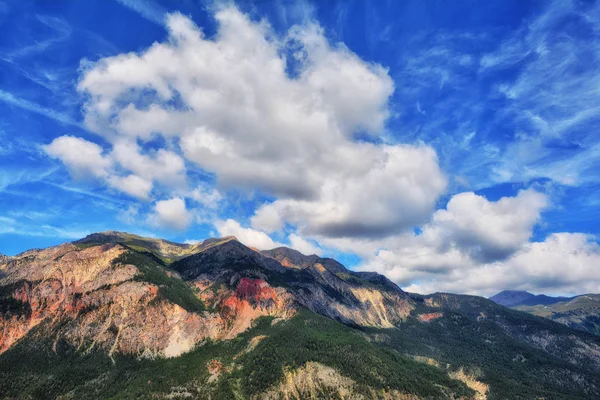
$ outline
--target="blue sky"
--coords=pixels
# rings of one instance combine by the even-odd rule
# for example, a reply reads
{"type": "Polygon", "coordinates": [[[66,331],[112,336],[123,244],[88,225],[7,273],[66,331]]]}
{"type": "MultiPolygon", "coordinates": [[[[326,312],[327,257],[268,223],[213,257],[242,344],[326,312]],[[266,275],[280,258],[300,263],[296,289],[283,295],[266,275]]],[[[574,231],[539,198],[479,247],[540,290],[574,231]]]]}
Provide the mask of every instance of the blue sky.
{"type": "Polygon", "coordinates": [[[600,135],[596,132],[600,115],[600,4],[593,1],[461,1],[457,2],[279,1],[272,2],[120,1],[0,1],[0,252],[11,255],[30,248],[51,246],[102,230],[122,230],[182,242],[233,233],[248,245],[265,248],[283,244],[337,258],[356,269],[377,270],[410,290],[425,292],[440,290],[486,294],[506,288],[561,294],[600,291],[598,235],[600,231],[600,135]]]}

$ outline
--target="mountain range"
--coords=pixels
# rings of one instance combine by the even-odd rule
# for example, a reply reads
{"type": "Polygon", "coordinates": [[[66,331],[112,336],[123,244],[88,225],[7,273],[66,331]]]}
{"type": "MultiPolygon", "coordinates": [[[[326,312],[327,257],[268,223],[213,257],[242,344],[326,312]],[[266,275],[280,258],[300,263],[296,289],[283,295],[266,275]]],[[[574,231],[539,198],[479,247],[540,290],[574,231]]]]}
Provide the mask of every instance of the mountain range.
{"type": "Polygon", "coordinates": [[[570,297],[556,297],[548,296],[543,294],[537,295],[524,291],[505,290],[489,298],[491,300],[507,307],[527,306],[544,305],[551,305],[560,302],[570,301],[578,296],[570,297]]]}
{"type": "Polygon", "coordinates": [[[264,251],[249,248],[233,237],[213,238],[194,244],[181,244],[119,232],[103,232],[51,248],[30,250],[16,256],[0,258],[0,399],[187,399],[313,399],[587,399],[600,397],[600,337],[531,314],[508,308],[481,297],[442,293],[420,295],[407,293],[381,274],[351,271],[333,259],[304,254],[285,247],[264,251]]]}
{"type": "Polygon", "coordinates": [[[600,294],[587,294],[570,297],[554,297],[543,295],[537,295],[524,291],[517,291],[505,290],[491,297],[489,299],[501,305],[550,319],[568,326],[577,329],[600,335],[600,294]]]}

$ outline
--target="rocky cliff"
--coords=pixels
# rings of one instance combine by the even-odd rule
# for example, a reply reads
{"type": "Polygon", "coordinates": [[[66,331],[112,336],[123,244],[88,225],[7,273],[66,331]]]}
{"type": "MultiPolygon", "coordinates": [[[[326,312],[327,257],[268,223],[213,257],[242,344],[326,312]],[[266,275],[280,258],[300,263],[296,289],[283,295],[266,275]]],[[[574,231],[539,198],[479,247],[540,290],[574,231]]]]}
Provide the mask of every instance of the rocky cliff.
{"type": "Polygon", "coordinates": [[[231,338],[248,328],[253,320],[263,315],[285,318],[293,314],[292,300],[285,292],[271,288],[263,281],[260,293],[268,292],[268,296],[248,297],[248,292],[223,289],[221,298],[193,291],[193,286],[185,284],[177,274],[164,268],[153,259],[137,253],[124,245],[109,241],[109,243],[89,247],[67,244],[43,250],[28,251],[0,265],[3,309],[0,315],[0,352],[5,351],[34,328],[43,323],[46,332],[50,332],[55,341],[63,339],[80,349],[102,348],[111,356],[116,352],[150,358],[177,356],[192,349],[199,343],[207,339],[231,338]],[[186,304],[170,294],[176,290],[183,291],[178,296],[195,296],[206,301],[213,311],[184,308],[186,304]]]}

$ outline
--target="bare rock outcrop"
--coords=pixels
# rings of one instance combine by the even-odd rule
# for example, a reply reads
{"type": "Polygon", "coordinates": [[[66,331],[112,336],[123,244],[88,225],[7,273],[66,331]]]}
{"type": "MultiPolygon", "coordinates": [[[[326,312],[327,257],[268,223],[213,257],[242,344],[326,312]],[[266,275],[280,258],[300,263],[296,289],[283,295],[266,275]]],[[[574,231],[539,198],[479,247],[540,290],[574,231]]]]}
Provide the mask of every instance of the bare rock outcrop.
{"type": "MultiPolygon", "coordinates": [[[[236,290],[227,289],[211,299],[206,293],[203,297],[215,311],[191,312],[159,295],[160,288],[155,284],[138,279],[140,271],[136,265],[119,263],[119,257],[129,250],[117,243],[82,248],[71,243],[47,249],[27,252],[2,265],[2,275],[0,279],[5,307],[0,314],[0,353],[5,351],[42,322],[55,341],[65,340],[80,349],[101,348],[110,355],[117,353],[130,354],[148,358],[177,356],[192,349],[206,339],[229,339],[248,329],[256,318],[267,315],[279,318],[287,318],[294,314],[293,299],[284,289],[272,287],[263,280],[240,279],[236,290]]],[[[180,279],[176,273],[168,273],[175,279],[180,279]]]]}
{"type": "Polygon", "coordinates": [[[280,383],[264,393],[254,397],[255,400],[292,400],[315,399],[332,398],[348,400],[386,399],[409,400],[419,400],[417,396],[400,392],[396,390],[381,390],[377,391],[372,389],[367,393],[361,393],[356,390],[356,382],[350,378],[340,374],[337,370],[317,362],[309,362],[295,370],[286,370],[280,383]]]}

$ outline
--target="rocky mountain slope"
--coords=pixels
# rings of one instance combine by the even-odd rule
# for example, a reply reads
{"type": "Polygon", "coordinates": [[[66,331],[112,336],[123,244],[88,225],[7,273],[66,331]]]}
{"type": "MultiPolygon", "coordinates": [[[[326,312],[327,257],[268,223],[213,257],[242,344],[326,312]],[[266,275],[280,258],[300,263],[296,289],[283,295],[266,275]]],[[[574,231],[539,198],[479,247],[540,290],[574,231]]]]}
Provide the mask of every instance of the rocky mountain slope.
{"type": "Polygon", "coordinates": [[[10,257],[2,254],[0,252],[0,264],[2,264],[8,262],[10,259],[10,257]]]}
{"type": "Polygon", "coordinates": [[[549,305],[521,305],[514,307],[515,309],[533,314],[542,317],[547,318],[575,329],[583,330],[600,336],[600,295],[596,294],[588,294],[575,297],[566,301],[559,302],[549,305]]]}
{"type": "Polygon", "coordinates": [[[504,291],[490,298],[497,303],[519,310],[549,319],[573,328],[600,335],[600,295],[596,294],[589,294],[571,297],[554,297],[543,295],[536,295],[526,292],[504,291]]]}
{"type": "Polygon", "coordinates": [[[48,249],[30,251],[0,260],[0,398],[122,399],[135,398],[285,399],[326,398],[359,399],[497,399],[512,398],[579,399],[600,397],[600,338],[534,316],[502,307],[484,298],[445,294],[422,296],[407,294],[380,274],[352,272],[336,261],[283,248],[260,252],[245,246],[232,237],[206,240],[193,246],[116,232],[104,232],[48,249]]]}

